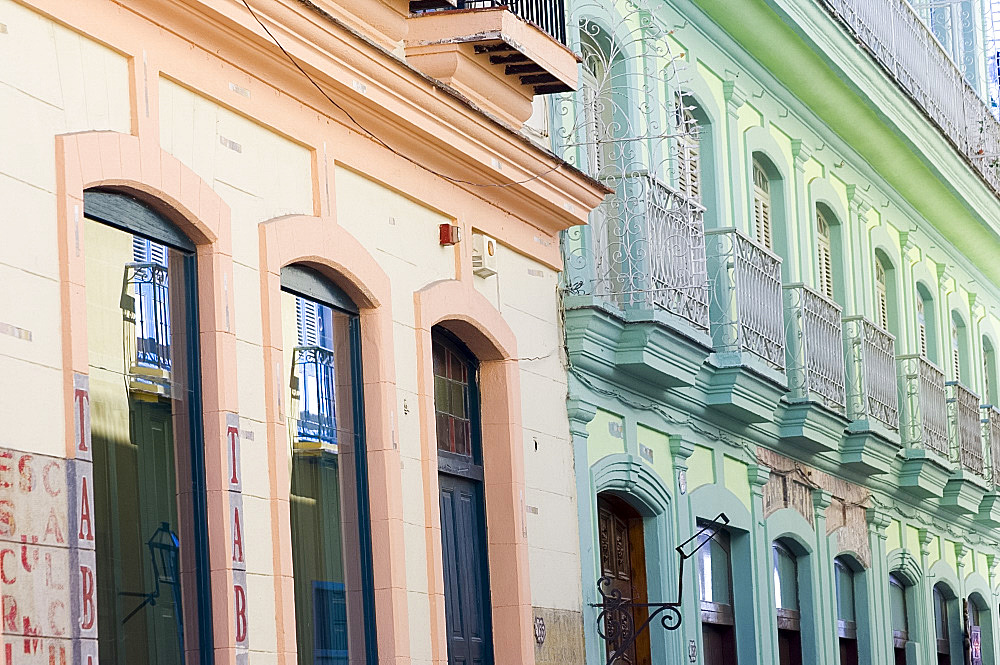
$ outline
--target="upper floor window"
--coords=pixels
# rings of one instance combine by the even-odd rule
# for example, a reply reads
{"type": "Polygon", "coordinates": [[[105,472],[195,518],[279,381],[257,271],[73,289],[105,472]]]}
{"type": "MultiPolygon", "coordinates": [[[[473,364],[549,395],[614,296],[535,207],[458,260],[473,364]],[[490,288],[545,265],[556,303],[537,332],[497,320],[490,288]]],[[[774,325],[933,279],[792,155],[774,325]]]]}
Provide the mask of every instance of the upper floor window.
{"type": "Polygon", "coordinates": [[[678,189],[691,200],[700,202],[702,196],[701,151],[699,126],[687,99],[684,95],[676,95],[676,122],[678,138],[677,143],[678,177],[678,189]]]}
{"type": "Polygon", "coordinates": [[[961,315],[958,311],[952,311],[951,324],[952,371],[954,380],[961,382],[967,386],[972,386],[973,378],[973,371],[969,364],[970,355],[968,347],[969,342],[965,322],[961,315]]]}
{"type": "Polygon", "coordinates": [[[917,302],[917,316],[918,338],[919,352],[921,356],[926,358],[928,354],[927,331],[927,319],[925,311],[925,304],[923,299],[918,297],[917,302]]]}
{"type": "Polygon", "coordinates": [[[930,291],[923,282],[917,282],[916,287],[917,319],[918,337],[920,352],[928,360],[933,363],[938,363],[938,343],[935,308],[934,301],[930,291]]]}
{"type": "Polygon", "coordinates": [[[961,381],[961,363],[960,334],[958,324],[953,319],[951,329],[951,347],[953,378],[957,381],[961,381]]]}
{"type": "Polygon", "coordinates": [[[752,162],[753,180],[753,198],[754,232],[757,242],[769,249],[773,249],[772,226],[772,205],[770,189],[770,180],[764,168],[756,158],[752,162]]]}
{"type": "Polygon", "coordinates": [[[884,329],[889,330],[889,316],[888,297],[887,280],[885,268],[883,264],[880,260],[876,259],[875,265],[876,313],[876,322],[884,329]]]}
{"type": "Polygon", "coordinates": [[[828,298],[833,299],[834,293],[831,230],[830,225],[822,211],[817,209],[816,213],[817,235],[817,258],[819,274],[819,291],[828,298]]]}
{"type": "Polygon", "coordinates": [[[990,338],[984,335],[982,338],[983,360],[983,373],[984,377],[983,392],[983,402],[997,406],[997,391],[1000,386],[998,383],[996,354],[990,338]]]}

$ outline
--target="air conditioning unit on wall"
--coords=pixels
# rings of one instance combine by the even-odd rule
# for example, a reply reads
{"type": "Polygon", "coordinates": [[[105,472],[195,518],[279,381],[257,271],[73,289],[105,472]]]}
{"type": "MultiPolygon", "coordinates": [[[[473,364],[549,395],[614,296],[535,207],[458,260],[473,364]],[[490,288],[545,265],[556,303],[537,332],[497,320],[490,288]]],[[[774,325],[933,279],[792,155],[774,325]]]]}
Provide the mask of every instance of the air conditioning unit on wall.
{"type": "Polygon", "coordinates": [[[473,271],[475,275],[485,278],[497,274],[497,245],[495,239],[480,233],[473,233],[473,250],[472,254],[473,262],[473,271]]]}

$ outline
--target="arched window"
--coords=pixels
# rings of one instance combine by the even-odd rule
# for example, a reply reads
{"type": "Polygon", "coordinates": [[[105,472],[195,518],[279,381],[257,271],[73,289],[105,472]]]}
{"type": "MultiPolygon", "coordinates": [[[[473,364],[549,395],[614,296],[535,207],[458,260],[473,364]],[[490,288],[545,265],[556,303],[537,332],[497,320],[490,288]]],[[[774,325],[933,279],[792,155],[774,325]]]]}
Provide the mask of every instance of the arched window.
{"type": "Polygon", "coordinates": [[[777,619],[780,665],[801,665],[802,661],[801,636],[801,619],[798,580],[798,563],[795,555],[786,545],[779,541],[774,541],[772,545],[775,594],[774,600],[777,619]]]}
{"type": "Polygon", "coordinates": [[[357,361],[362,350],[358,309],[346,294],[323,275],[307,267],[294,265],[281,269],[281,304],[285,368],[289,368],[287,390],[290,473],[289,517],[291,533],[298,663],[339,662],[373,663],[375,645],[371,539],[367,501],[367,459],[363,424],[361,371],[357,361]]]}
{"type": "Polygon", "coordinates": [[[898,338],[899,334],[898,315],[898,303],[894,265],[886,253],[878,248],[875,252],[874,268],[875,284],[875,322],[880,326],[898,338]]]}
{"type": "Polygon", "coordinates": [[[888,296],[887,279],[885,267],[881,260],[876,259],[875,265],[876,313],[876,323],[884,329],[888,330],[889,326],[889,313],[888,296]]]}
{"type": "Polygon", "coordinates": [[[772,207],[770,179],[765,169],[756,157],[752,162],[753,193],[754,234],[758,243],[769,249],[773,249],[772,218],[772,207]]]}
{"type": "Polygon", "coordinates": [[[983,388],[983,401],[988,404],[998,406],[997,392],[1000,387],[1000,383],[998,383],[996,353],[992,343],[989,337],[985,335],[982,338],[984,383],[983,388]]]}
{"type": "Polygon", "coordinates": [[[840,665],[858,665],[858,637],[855,595],[856,591],[854,571],[848,562],[842,558],[834,558],[836,596],[837,604],[837,629],[839,641],[840,659],[840,665]]]}
{"type": "Polygon", "coordinates": [[[984,598],[978,593],[972,593],[967,600],[967,630],[970,643],[970,650],[977,652],[981,655],[988,654],[983,660],[989,663],[988,655],[992,654],[993,642],[993,623],[988,604],[984,598]]]}
{"type": "Polygon", "coordinates": [[[896,663],[906,663],[905,648],[910,638],[909,609],[907,599],[907,582],[900,575],[893,573],[889,577],[890,622],[892,634],[893,647],[896,663]]]}
{"type": "Polygon", "coordinates": [[[830,224],[822,211],[817,207],[816,214],[817,252],[817,261],[819,278],[818,283],[819,291],[829,299],[834,299],[833,265],[831,233],[830,224]]]}
{"type": "Polygon", "coordinates": [[[84,220],[81,230],[85,256],[88,353],[92,433],[95,537],[98,649],[101,662],[180,663],[212,651],[211,633],[203,629],[212,622],[206,514],[205,474],[197,302],[195,245],[153,207],[135,198],[114,192],[93,190],[84,193],[84,220]]]}
{"type": "Polygon", "coordinates": [[[933,606],[937,660],[940,665],[951,665],[951,630],[949,612],[949,601],[945,590],[940,583],[933,586],[933,606]]]}
{"type": "Polygon", "coordinates": [[[952,311],[951,322],[951,349],[952,375],[954,380],[960,382],[966,386],[971,387],[973,382],[971,369],[969,362],[968,336],[965,323],[958,311],[952,311]]]}
{"type": "Polygon", "coordinates": [[[931,292],[921,281],[916,284],[917,306],[917,322],[920,347],[925,358],[933,363],[938,364],[938,337],[935,304],[931,292]]]}
{"type": "Polygon", "coordinates": [[[485,516],[485,491],[477,359],[460,341],[443,328],[436,326],[432,330],[435,426],[437,442],[439,497],[449,663],[491,662],[493,651],[492,617],[485,516]]]}
{"type": "Polygon", "coordinates": [[[676,97],[676,113],[675,122],[677,129],[677,154],[678,190],[690,200],[701,203],[702,198],[702,158],[700,128],[693,112],[692,102],[691,98],[679,93],[676,97]]]}
{"type": "Polygon", "coordinates": [[[704,653],[706,657],[706,665],[722,664],[736,665],[736,645],[735,618],[733,610],[733,600],[731,556],[731,543],[729,533],[723,529],[706,530],[706,536],[712,539],[698,551],[698,576],[704,653]]]}
{"type": "Polygon", "coordinates": [[[623,134],[627,134],[629,105],[627,89],[627,69],[620,51],[616,48],[609,35],[596,23],[583,19],[580,26],[581,48],[583,63],[581,89],[584,117],[584,124],[582,140],[585,144],[588,173],[596,178],[621,176],[625,162],[632,157],[623,158],[628,149],[619,140],[623,134]]]}

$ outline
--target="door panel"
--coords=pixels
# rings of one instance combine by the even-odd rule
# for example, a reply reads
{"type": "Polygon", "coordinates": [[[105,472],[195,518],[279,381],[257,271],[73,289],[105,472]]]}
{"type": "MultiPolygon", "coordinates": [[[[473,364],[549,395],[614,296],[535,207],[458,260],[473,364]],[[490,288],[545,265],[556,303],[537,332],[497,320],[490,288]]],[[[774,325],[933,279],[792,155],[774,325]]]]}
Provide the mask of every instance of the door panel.
{"type": "Polygon", "coordinates": [[[486,590],[484,552],[485,531],[482,520],[482,488],[480,483],[448,474],[439,474],[443,561],[445,587],[446,617],[449,645],[449,665],[487,665],[492,662],[492,650],[488,628],[489,600],[486,590]]]}
{"type": "MultiPolygon", "coordinates": [[[[632,599],[634,603],[647,603],[644,543],[641,518],[624,502],[613,497],[598,496],[598,518],[601,571],[602,576],[610,579],[605,592],[620,592],[623,597],[632,599]]],[[[651,661],[648,633],[644,631],[616,663],[622,665],[648,665],[651,661]]],[[[613,622],[605,625],[608,654],[618,648],[619,642],[613,622]]],[[[647,619],[647,610],[639,608],[632,611],[630,618],[633,626],[639,626],[647,619]]]]}
{"type": "Polygon", "coordinates": [[[705,665],[734,665],[737,661],[735,646],[735,638],[733,626],[707,623],[703,622],[703,648],[705,665]]]}

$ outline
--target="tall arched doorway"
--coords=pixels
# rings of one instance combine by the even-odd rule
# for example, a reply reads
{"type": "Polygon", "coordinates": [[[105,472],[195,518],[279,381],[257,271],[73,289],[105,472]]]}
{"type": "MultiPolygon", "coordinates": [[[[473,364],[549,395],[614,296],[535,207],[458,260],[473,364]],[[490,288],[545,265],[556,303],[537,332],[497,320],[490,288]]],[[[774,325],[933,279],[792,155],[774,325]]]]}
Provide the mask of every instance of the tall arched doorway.
{"type": "MultiPolygon", "coordinates": [[[[645,549],[642,518],[637,511],[622,499],[609,493],[600,493],[597,498],[601,575],[609,580],[605,591],[611,593],[616,591],[636,604],[647,603],[647,589],[645,549]]],[[[644,631],[617,662],[623,665],[649,665],[652,660],[648,633],[644,631]]],[[[602,628],[606,637],[608,655],[620,648],[620,629],[609,621],[602,628]]],[[[640,626],[648,618],[645,609],[638,608],[633,611],[631,618],[634,626],[640,626]]]]}
{"type": "Polygon", "coordinates": [[[477,360],[459,340],[440,327],[432,329],[432,347],[443,568],[449,665],[472,663],[492,664],[493,656],[486,530],[484,475],[477,360]]]}

